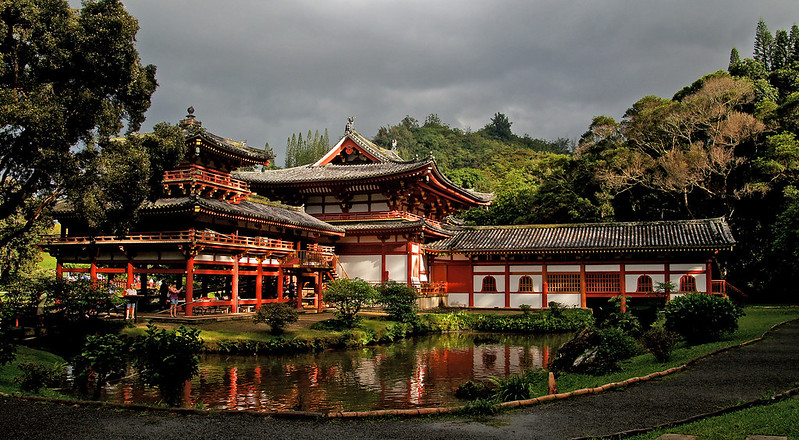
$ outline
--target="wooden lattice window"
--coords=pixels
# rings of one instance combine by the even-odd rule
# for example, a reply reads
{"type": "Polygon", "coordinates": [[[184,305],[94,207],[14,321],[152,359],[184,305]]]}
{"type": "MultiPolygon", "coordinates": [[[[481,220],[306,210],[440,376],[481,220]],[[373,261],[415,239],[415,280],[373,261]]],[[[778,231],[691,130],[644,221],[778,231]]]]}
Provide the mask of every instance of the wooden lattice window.
{"type": "Polygon", "coordinates": [[[618,273],[586,273],[586,293],[621,293],[620,274],[618,273]]]}
{"type": "Polygon", "coordinates": [[[548,292],[553,293],[580,293],[580,274],[567,274],[559,273],[557,274],[547,274],[548,292]]]}
{"type": "Polygon", "coordinates": [[[652,278],[647,275],[643,275],[638,278],[637,282],[637,286],[636,293],[650,293],[654,291],[652,278]]]}
{"type": "Polygon", "coordinates": [[[482,287],[481,291],[484,292],[497,292],[497,287],[495,278],[492,276],[487,276],[483,278],[482,283],[482,287]]]}
{"type": "Polygon", "coordinates": [[[531,277],[529,276],[522,276],[519,281],[519,292],[533,292],[533,281],[531,277]]]}
{"type": "Polygon", "coordinates": [[[682,292],[697,292],[696,286],[696,282],[695,278],[691,275],[684,275],[680,278],[680,282],[679,291],[682,292]]]}

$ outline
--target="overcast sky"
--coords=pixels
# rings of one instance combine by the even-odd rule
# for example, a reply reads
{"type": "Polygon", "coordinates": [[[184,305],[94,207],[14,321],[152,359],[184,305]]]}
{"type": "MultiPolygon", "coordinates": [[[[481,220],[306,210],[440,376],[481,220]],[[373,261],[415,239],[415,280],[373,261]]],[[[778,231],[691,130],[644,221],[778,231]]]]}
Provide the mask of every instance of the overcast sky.
{"type": "Polygon", "coordinates": [[[605,114],[619,119],[630,105],[647,94],[669,97],[704,74],[727,68],[731,47],[737,47],[742,57],[751,56],[755,27],[762,16],[772,32],[799,22],[799,6],[795,0],[773,1],[692,0],[688,1],[544,1],[478,0],[456,1],[305,0],[280,1],[250,0],[126,0],[127,10],[140,21],[137,47],[145,64],[156,64],[158,85],[143,131],[160,121],[178,122],[191,104],[206,128],[219,135],[262,147],[267,141],[277,154],[277,165],[283,165],[286,140],[293,133],[328,129],[333,143],[343,134],[347,116],[356,116],[355,129],[371,139],[380,127],[396,124],[407,114],[421,121],[432,112],[452,127],[476,130],[487,124],[495,111],[507,114],[516,134],[546,139],[579,138],[595,115],[605,114]]]}

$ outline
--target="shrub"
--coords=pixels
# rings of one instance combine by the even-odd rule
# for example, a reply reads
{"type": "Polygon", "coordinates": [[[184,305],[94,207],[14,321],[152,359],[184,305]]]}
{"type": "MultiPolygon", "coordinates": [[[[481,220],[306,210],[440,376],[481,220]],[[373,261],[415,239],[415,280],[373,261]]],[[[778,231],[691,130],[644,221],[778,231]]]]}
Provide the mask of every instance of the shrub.
{"type": "Polygon", "coordinates": [[[5,331],[0,328],[0,366],[4,365],[14,360],[16,356],[16,349],[17,349],[10,332],[5,331]]]}
{"type": "Polygon", "coordinates": [[[117,373],[124,371],[126,364],[124,356],[125,354],[125,348],[123,343],[116,334],[107,334],[101,335],[88,336],[81,353],[75,361],[76,377],[80,382],[87,383],[90,376],[94,376],[95,385],[94,394],[95,398],[99,397],[102,387],[111,375],[117,373]]]}
{"type": "Polygon", "coordinates": [[[621,311],[621,297],[613,297],[608,300],[608,306],[610,310],[604,310],[600,319],[598,319],[597,326],[601,328],[617,328],[629,335],[635,337],[640,336],[642,329],[638,318],[628,311],[624,312],[621,311]]]}
{"type": "Polygon", "coordinates": [[[739,317],[743,315],[743,311],[727,299],[701,293],[690,293],[667,302],[664,314],[665,318],[665,329],[679,333],[690,344],[710,342],[719,340],[734,332],[738,328],[737,321],[739,317]]]}
{"type": "Polygon", "coordinates": [[[681,339],[680,335],[674,332],[658,327],[652,327],[642,335],[640,340],[644,349],[653,354],[657,361],[663,363],[669,360],[672,350],[681,339]]]}
{"type": "Polygon", "coordinates": [[[393,281],[389,281],[380,285],[377,290],[378,292],[377,300],[392,320],[403,322],[411,322],[416,319],[417,315],[418,307],[416,303],[417,293],[413,287],[393,281]]]}
{"type": "Polygon", "coordinates": [[[254,315],[253,320],[256,323],[267,323],[270,327],[270,333],[274,335],[279,335],[284,333],[285,328],[288,324],[296,322],[299,316],[298,310],[286,303],[276,303],[263,304],[254,315]]]}
{"type": "Polygon", "coordinates": [[[21,390],[25,392],[38,393],[42,388],[58,386],[63,378],[64,372],[64,365],[48,366],[36,363],[21,363],[16,366],[22,372],[22,376],[16,377],[15,381],[19,383],[21,390]]]}
{"type": "Polygon", "coordinates": [[[330,282],[325,293],[326,300],[335,303],[336,313],[336,318],[338,319],[348,327],[353,328],[358,319],[358,314],[362,307],[372,304],[376,298],[377,293],[373,286],[361,279],[357,278],[355,279],[340,279],[330,282]]]}
{"type": "Polygon", "coordinates": [[[532,308],[530,305],[526,304],[521,304],[519,307],[520,311],[522,311],[522,313],[526,315],[530,313],[532,308]]]}
{"type": "Polygon", "coordinates": [[[561,347],[556,358],[551,365],[551,370],[559,372],[568,372],[595,375],[601,375],[620,370],[619,362],[639,354],[641,350],[634,338],[617,328],[596,329],[587,328],[561,347]]]}
{"type": "Polygon", "coordinates": [[[477,382],[470,380],[458,386],[454,394],[456,398],[464,400],[487,399],[493,394],[493,390],[484,382],[477,382]]]}
{"type": "Polygon", "coordinates": [[[495,385],[494,396],[496,400],[502,402],[529,399],[537,395],[539,390],[548,383],[548,372],[541,370],[528,370],[518,375],[512,375],[505,379],[491,378],[492,383],[495,385]]]}
{"type": "Polygon", "coordinates": [[[157,386],[167,404],[174,405],[180,404],[180,392],[183,388],[186,381],[198,374],[199,353],[201,353],[204,343],[199,337],[199,330],[180,326],[172,331],[157,328],[152,324],[148,324],[145,336],[134,344],[133,350],[136,356],[135,364],[139,370],[140,375],[146,384],[157,386]]]}
{"type": "Polygon", "coordinates": [[[479,398],[468,402],[462,409],[461,412],[466,415],[479,416],[494,415],[499,413],[500,408],[495,401],[490,399],[479,398]]]}

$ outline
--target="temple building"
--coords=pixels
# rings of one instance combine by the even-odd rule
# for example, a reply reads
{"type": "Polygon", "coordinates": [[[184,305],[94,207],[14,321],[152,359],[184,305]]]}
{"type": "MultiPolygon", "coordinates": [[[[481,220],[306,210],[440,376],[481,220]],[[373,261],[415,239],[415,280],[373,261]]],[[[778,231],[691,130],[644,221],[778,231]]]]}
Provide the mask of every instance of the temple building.
{"type": "Polygon", "coordinates": [[[55,215],[62,225],[62,236],[46,238],[41,245],[58,259],[58,273],[123,274],[128,287],[138,278],[167,273],[182,280],[186,290],[186,315],[221,307],[232,312],[248,311],[267,302],[299,297],[295,304],[322,309],[324,282],[338,278],[359,278],[375,284],[392,280],[418,287],[423,307],[447,306],[489,308],[547,307],[550,301],[573,307],[589,307],[594,300],[623,294],[629,297],[669,297],[692,291],[724,294],[727,284],[713,277],[716,253],[730,250],[735,242],[724,219],[626,223],[476,227],[463,226],[453,216],[469,208],[490,205],[493,195],[462,188],[443,176],[434,157],[405,161],[394,150],[377,146],[355,131],[350,117],[343,136],[329,152],[313,164],[283,169],[240,170],[245,166],[269,163],[273,154],[213,134],[204,129],[191,110],[181,124],[189,150],[180,166],[165,173],[163,183],[167,196],[143,206],[136,229],[126,236],[95,236],[83,227],[67,204],[56,206],[55,215]]]}
{"type": "Polygon", "coordinates": [[[310,288],[314,307],[321,308],[322,280],[332,276],[335,258],[333,249],[319,244],[321,238],[330,239],[344,236],[344,230],[309,215],[301,208],[268,201],[253,194],[247,182],[231,177],[231,171],[242,166],[264,164],[274,159],[272,152],[253,148],[243,143],[217,136],[204,129],[190,107],[188,116],[181,123],[187,146],[186,156],[176,169],[166,172],[162,181],[167,196],[146,204],[139,211],[140,220],[128,236],[97,236],[85,228],[67,203],[56,205],[54,216],[62,224],[61,235],[45,238],[40,246],[57,258],[57,274],[60,278],[66,273],[87,275],[92,279],[123,276],[125,287],[142,287],[150,277],[164,277],[178,280],[176,284],[184,286],[186,315],[212,310],[234,312],[251,310],[265,303],[289,299],[286,294],[302,295],[304,286],[310,288]],[[284,288],[296,289],[296,292],[284,292],[284,288]]]}

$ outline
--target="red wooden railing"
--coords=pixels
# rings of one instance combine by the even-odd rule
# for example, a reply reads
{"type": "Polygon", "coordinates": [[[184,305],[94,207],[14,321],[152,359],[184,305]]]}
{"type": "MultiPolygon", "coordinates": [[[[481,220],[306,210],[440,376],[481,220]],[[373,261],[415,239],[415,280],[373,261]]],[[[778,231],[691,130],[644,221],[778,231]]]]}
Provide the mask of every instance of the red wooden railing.
{"type": "Polygon", "coordinates": [[[163,184],[180,183],[194,181],[233,189],[244,192],[249,192],[250,188],[248,183],[243,181],[231,178],[230,175],[200,168],[196,167],[173,170],[165,172],[163,180],[163,184]]]}
{"type": "Polygon", "coordinates": [[[179,231],[133,234],[122,236],[69,237],[54,236],[52,235],[43,237],[42,244],[47,245],[93,243],[182,243],[189,242],[210,245],[224,245],[262,249],[291,251],[295,248],[293,242],[260,237],[250,237],[235,235],[228,235],[206,230],[200,231],[191,229],[184,231],[179,231]]]}
{"type": "Polygon", "coordinates": [[[712,284],[711,288],[713,294],[717,294],[728,298],[731,294],[739,299],[741,299],[749,297],[742,291],[725,280],[712,280],[712,284]]]}
{"type": "Polygon", "coordinates": [[[425,296],[443,294],[447,292],[447,282],[429,282],[427,283],[421,283],[419,287],[418,287],[420,295],[425,296]]]}

